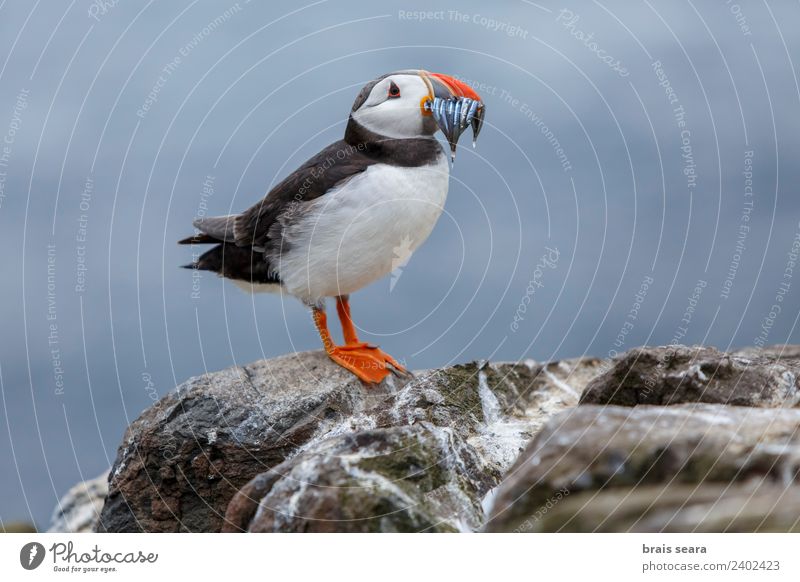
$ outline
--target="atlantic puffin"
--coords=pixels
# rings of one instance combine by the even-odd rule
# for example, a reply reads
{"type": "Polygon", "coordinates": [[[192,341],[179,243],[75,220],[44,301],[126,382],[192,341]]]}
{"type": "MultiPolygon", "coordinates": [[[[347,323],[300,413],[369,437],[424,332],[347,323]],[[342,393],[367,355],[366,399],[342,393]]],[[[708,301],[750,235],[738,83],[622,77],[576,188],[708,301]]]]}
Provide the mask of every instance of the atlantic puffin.
{"type": "Polygon", "coordinates": [[[196,235],[180,240],[180,244],[216,244],[186,268],[212,271],[252,292],[268,291],[283,292],[297,297],[312,310],[314,321],[328,357],[367,383],[379,383],[392,371],[407,375],[405,367],[377,347],[359,340],[350,312],[349,295],[393,271],[401,247],[407,257],[427,239],[443,209],[449,185],[449,158],[434,134],[441,129],[449,144],[450,158],[454,160],[458,138],[470,126],[473,131],[473,148],[483,123],[485,106],[478,94],[467,84],[451,76],[419,70],[404,70],[380,76],[365,85],[354,101],[343,138],[321,150],[268,192],[262,200],[240,214],[194,220],[196,235]],[[335,344],[327,327],[325,299],[334,297],[345,344],[335,344]]]}

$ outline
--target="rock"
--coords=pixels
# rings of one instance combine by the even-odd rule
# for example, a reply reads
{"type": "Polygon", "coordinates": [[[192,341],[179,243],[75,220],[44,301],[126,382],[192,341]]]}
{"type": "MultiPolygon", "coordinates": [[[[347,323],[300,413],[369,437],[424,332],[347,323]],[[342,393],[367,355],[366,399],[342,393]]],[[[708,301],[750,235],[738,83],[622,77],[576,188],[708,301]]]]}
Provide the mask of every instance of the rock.
{"type": "Polygon", "coordinates": [[[777,345],[767,346],[762,348],[756,347],[747,347],[735,350],[732,354],[748,358],[753,358],[764,357],[777,360],[795,362],[800,362],[800,345],[782,344],[775,344],[777,345]]]}
{"type": "Polygon", "coordinates": [[[192,378],[149,408],[128,428],[111,472],[108,496],[97,531],[132,532],[219,531],[227,505],[234,493],[260,472],[279,464],[300,446],[364,407],[366,400],[383,398],[391,388],[388,383],[367,394],[354,376],[331,362],[322,351],[290,355],[192,378]]]}
{"type": "MultiPolygon", "coordinates": [[[[752,408],[705,404],[683,404],[666,407],[646,406],[629,407],[584,405],[560,413],[553,417],[524,451],[499,488],[487,529],[493,531],[557,530],[563,528],[590,531],[606,525],[593,519],[607,511],[622,490],[636,490],[645,495],[666,484],[672,488],[665,504],[673,504],[673,524],[697,524],[700,529],[714,531],[730,514],[726,513],[741,491],[736,488],[729,490],[722,486],[765,482],[774,488],[790,489],[788,497],[796,501],[800,466],[800,410],[752,408]],[[692,506],[684,507],[675,501],[682,498],[706,504],[716,493],[723,507],[706,518],[691,515],[692,506]],[[587,499],[593,499],[587,519],[577,519],[576,515],[587,499]],[[698,487],[698,493],[689,495],[688,490],[698,487]],[[594,508],[594,499],[605,498],[594,508]]],[[[650,528],[670,528],[665,519],[649,521],[651,507],[638,495],[626,501],[613,523],[630,528],[641,522],[650,528]]],[[[763,500],[755,499],[748,512],[764,510],[763,500]]],[[[730,521],[737,527],[746,527],[748,513],[739,520],[730,521]]],[[[649,497],[657,509],[659,500],[649,497]]],[[[771,528],[786,522],[773,521],[771,528]]]]}
{"type": "MultiPolygon", "coordinates": [[[[414,531],[795,531],[800,510],[800,466],[799,347],[784,345],[760,349],[745,348],[724,354],[713,348],[676,346],[636,349],[610,362],[587,357],[548,363],[473,363],[417,373],[414,378],[393,378],[376,387],[367,387],[320,352],[296,354],[192,378],[147,410],[128,429],[109,477],[109,490],[97,531],[401,532],[414,531]]],[[[102,494],[85,506],[79,489],[65,498],[61,529],[91,527],[90,513],[102,504],[102,494]]]]}
{"type": "Polygon", "coordinates": [[[522,522],[515,531],[524,532],[657,532],[679,533],[684,532],[708,533],[723,532],[800,532],[800,486],[757,481],[753,483],[705,483],[700,486],[683,484],[647,485],[630,488],[622,487],[565,496],[533,517],[522,522]]]}
{"type": "Polygon", "coordinates": [[[762,407],[791,407],[800,404],[800,350],[793,346],[777,346],[764,350],[749,349],[727,354],[708,347],[669,346],[633,349],[614,360],[610,369],[590,382],[581,398],[581,404],[609,404],[627,406],[642,404],[667,405],[680,403],[699,402],[762,407]]]}
{"type": "Polygon", "coordinates": [[[484,519],[483,501],[498,483],[524,446],[554,412],[576,404],[581,390],[602,362],[589,358],[548,364],[471,364],[423,373],[368,413],[374,420],[374,429],[348,434],[332,431],[337,436],[317,441],[282,464],[256,477],[234,497],[227,510],[225,531],[282,532],[472,531],[481,527],[484,519]]]}
{"type": "Polygon", "coordinates": [[[490,486],[483,474],[480,458],[453,432],[423,422],[416,425],[369,430],[339,436],[322,442],[296,457],[257,477],[238,493],[227,509],[225,531],[278,532],[390,532],[475,530],[483,524],[483,514],[480,499],[490,486]]]}
{"type": "Polygon", "coordinates": [[[93,531],[96,526],[108,492],[108,471],[95,478],[81,483],[72,487],[60,500],[53,512],[47,533],[83,533],[93,531]]]}
{"type": "Polygon", "coordinates": [[[190,379],[143,413],[127,430],[111,472],[109,493],[97,529],[101,531],[216,531],[225,530],[280,531],[398,531],[476,529],[483,523],[482,500],[496,486],[526,444],[552,414],[574,405],[587,382],[600,369],[601,361],[589,358],[546,364],[470,364],[421,373],[412,380],[393,379],[370,389],[319,352],[295,354],[190,379]]]}

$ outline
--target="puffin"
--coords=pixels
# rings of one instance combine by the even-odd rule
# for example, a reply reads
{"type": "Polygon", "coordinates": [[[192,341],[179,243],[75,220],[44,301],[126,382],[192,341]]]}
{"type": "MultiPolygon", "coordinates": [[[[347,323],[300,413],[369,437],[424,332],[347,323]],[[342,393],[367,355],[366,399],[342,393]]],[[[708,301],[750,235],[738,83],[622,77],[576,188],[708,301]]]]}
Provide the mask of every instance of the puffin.
{"type": "Polygon", "coordinates": [[[271,189],[264,198],[240,214],[200,218],[194,221],[195,234],[178,242],[187,245],[208,244],[215,245],[184,267],[216,273],[249,292],[277,292],[295,296],[309,308],[327,356],[369,385],[380,383],[391,373],[409,374],[397,360],[374,345],[360,340],[351,316],[350,295],[396,269],[399,249],[403,249],[403,262],[427,239],[443,210],[448,190],[450,164],[454,161],[458,139],[466,129],[472,127],[474,147],[485,117],[485,104],[469,85],[455,77],[419,70],[404,70],[383,75],[367,83],[359,92],[350,111],[343,138],[324,148],[271,189]],[[344,343],[335,343],[328,328],[325,301],[334,298],[344,343]],[[450,157],[435,136],[441,130],[449,146],[450,157]]]}

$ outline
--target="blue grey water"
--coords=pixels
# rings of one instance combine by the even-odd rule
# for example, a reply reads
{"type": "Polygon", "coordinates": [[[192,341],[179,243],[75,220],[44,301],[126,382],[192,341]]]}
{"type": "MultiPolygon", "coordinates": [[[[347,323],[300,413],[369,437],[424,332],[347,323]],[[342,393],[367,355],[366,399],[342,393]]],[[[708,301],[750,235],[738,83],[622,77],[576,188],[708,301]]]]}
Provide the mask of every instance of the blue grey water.
{"type": "Polygon", "coordinates": [[[798,73],[800,5],[796,2],[526,2],[389,2],[140,2],[89,0],[63,2],[0,1],[0,226],[4,266],[0,284],[0,520],[31,520],[44,527],[57,498],[76,482],[108,469],[127,425],[149,404],[191,375],[320,345],[307,312],[292,298],[246,295],[229,283],[177,268],[191,259],[191,251],[174,243],[190,233],[194,216],[243,210],[316,150],[341,136],[354,96],[369,78],[397,69],[422,68],[459,77],[475,86],[487,105],[487,122],[474,151],[464,135],[454,167],[445,212],[427,243],[392,275],[353,295],[353,311],[364,336],[417,369],[483,358],[545,360],[591,354],[605,357],[640,344],[701,343],[729,347],[798,341],[800,217],[800,91],[798,73]]]}

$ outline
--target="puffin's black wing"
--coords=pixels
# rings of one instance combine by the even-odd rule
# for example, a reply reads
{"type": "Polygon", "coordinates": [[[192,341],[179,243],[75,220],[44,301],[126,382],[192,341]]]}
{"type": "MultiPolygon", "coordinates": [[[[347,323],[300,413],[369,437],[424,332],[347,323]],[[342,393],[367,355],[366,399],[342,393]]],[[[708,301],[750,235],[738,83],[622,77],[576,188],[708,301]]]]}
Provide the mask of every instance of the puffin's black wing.
{"type": "Polygon", "coordinates": [[[379,162],[376,158],[366,154],[364,149],[350,144],[342,139],[328,146],[306,162],[271,190],[265,198],[235,218],[233,230],[235,244],[242,246],[251,246],[262,249],[267,246],[271,228],[277,219],[286,212],[303,212],[304,203],[320,197],[341,183],[366,170],[369,166],[379,162]]]}
{"type": "Polygon", "coordinates": [[[218,244],[185,267],[216,272],[223,277],[255,283],[280,283],[279,275],[268,265],[268,246],[281,247],[281,240],[271,241],[270,237],[281,236],[273,227],[280,217],[290,212],[295,212],[300,216],[305,211],[304,204],[323,195],[348,179],[364,171],[379,160],[366,154],[364,149],[340,140],[328,146],[306,162],[272,189],[265,198],[241,214],[199,219],[193,222],[199,234],[181,240],[178,244],[218,244]]]}

